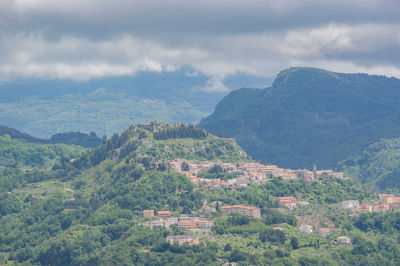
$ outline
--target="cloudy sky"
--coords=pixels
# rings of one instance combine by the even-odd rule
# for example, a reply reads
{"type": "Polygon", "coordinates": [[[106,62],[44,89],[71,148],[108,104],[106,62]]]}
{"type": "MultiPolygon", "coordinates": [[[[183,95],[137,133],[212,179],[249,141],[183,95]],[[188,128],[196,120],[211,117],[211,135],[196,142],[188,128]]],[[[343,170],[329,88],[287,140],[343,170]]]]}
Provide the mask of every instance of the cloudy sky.
{"type": "Polygon", "coordinates": [[[200,1],[178,0],[0,0],[0,79],[5,80],[23,77],[48,78],[67,78],[82,80],[99,77],[132,74],[138,71],[173,71],[183,65],[189,65],[200,72],[212,77],[216,84],[226,76],[241,73],[262,77],[274,77],[281,69],[293,66],[312,66],[339,72],[362,72],[400,77],[400,0],[245,0],[204,0],[200,1]]]}

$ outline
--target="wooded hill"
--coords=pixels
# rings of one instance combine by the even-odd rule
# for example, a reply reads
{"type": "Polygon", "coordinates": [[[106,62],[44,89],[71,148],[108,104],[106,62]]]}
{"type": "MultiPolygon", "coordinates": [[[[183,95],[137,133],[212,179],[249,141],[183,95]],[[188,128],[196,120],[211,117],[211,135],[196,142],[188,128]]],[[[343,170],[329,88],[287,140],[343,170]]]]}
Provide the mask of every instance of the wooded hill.
{"type": "Polygon", "coordinates": [[[202,120],[199,126],[212,133],[234,138],[243,149],[255,159],[273,163],[283,167],[294,168],[301,168],[306,167],[311,169],[314,163],[319,168],[334,168],[338,162],[352,155],[361,153],[367,147],[383,138],[393,138],[400,137],[400,80],[395,78],[389,78],[382,76],[372,76],[365,74],[346,74],[330,72],[322,69],[304,68],[290,68],[279,73],[271,87],[264,89],[241,89],[232,92],[218,103],[213,114],[202,120]]]}

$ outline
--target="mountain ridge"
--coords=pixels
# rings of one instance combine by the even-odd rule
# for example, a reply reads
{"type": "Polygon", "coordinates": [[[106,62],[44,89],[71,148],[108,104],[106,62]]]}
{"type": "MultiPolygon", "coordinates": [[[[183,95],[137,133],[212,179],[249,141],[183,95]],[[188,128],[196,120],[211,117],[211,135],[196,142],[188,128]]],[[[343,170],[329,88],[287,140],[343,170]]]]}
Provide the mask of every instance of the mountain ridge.
{"type": "Polygon", "coordinates": [[[257,160],[262,160],[290,168],[312,168],[313,164],[325,168],[332,168],[336,166],[336,162],[343,159],[352,154],[359,153],[369,145],[383,138],[394,138],[400,136],[396,126],[392,126],[400,117],[400,109],[398,105],[400,98],[400,80],[381,76],[372,76],[365,74],[346,74],[311,68],[290,68],[280,72],[271,87],[260,90],[241,89],[233,92],[224,97],[217,105],[214,112],[200,122],[199,126],[213,133],[220,133],[224,136],[236,138],[239,145],[243,147],[247,153],[257,160]]]}

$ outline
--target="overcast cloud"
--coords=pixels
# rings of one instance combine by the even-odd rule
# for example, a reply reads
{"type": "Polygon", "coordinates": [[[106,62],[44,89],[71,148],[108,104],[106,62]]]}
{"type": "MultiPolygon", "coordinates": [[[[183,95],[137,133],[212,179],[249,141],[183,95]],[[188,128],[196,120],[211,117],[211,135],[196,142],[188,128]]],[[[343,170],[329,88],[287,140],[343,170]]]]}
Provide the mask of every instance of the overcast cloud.
{"type": "Polygon", "coordinates": [[[141,70],[156,71],[172,71],[183,65],[188,65],[211,77],[207,90],[222,90],[226,89],[220,81],[226,76],[240,72],[263,77],[275,76],[281,69],[293,66],[312,66],[340,72],[363,72],[400,77],[400,0],[332,0],[328,1],[314,0],[229,0],[204,0],[200,1],[156,0],[137,1],[125,0],[0,0],[0,78],[4,80],[22,77],[88,79],[98,77],[131,74],[141,70]]]}

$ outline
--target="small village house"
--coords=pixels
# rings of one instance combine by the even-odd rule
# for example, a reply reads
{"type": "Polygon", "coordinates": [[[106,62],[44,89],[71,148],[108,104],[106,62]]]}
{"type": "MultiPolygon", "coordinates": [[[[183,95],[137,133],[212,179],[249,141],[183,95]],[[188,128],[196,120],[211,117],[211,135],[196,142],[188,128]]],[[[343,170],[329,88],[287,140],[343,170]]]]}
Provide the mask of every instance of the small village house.
{"type": "Polygon", "coordinates": [[[368,204],[361,204],[363,205],[358,205],[360,206],[356,207],[356,210],[361,211],[372,211],[372,206],[368,204]]]}
{"type": "Polygon", "coordinates": [[[349,209],[353,208],[357,208],[360,204],[358,200],[345,200],[347,201],[343,201],[342,204],[343,208],[347,208],[349,209]]]}
{"type": "Polygon", "coordinates": [[[390,206],[387,204],[377,204],[379,205],[375,205],[373,208],[374,211],[386,211],[390,209],[390,206]]]}
{"type": "Polygon", "coordinates": [[[143,217],[154,217],[154,210],[143,210],[143,217]]]}
{"type": "Polygon", "coordinates": [[[170,211],[158,211],[158,213],[157,213],[159,218],[163,218],[170,217],[170,211]]]}
{"type": "Polygon", "coordinates": [[[312,233],[313,231],[313,227],[310,225],[300,225],[299,228],[300,231],[304,233],[312,233]]]}
{"type": "Polygon", "coordinates": [[[351,239],[349,237],[345,236],[341,236],[337,237],[337,244],[341,246],[351,246],[351,239]]]}
{"type": "Polygon", "coordinates": [[[199,244],[199,243],[198,239],[193,239],[193,237],[192,236],[184,235],[178,235],[174,236],[168,236],[165,241],[172,245],[176,244],[181,245],[195,245],[199,244]]]}
{"type": "Polygon", "coordinates": [[[331,231],[331,229],[329,228],[319,228],[317,234],[322,237],[328,237],[330,235],[331,231]]]}

